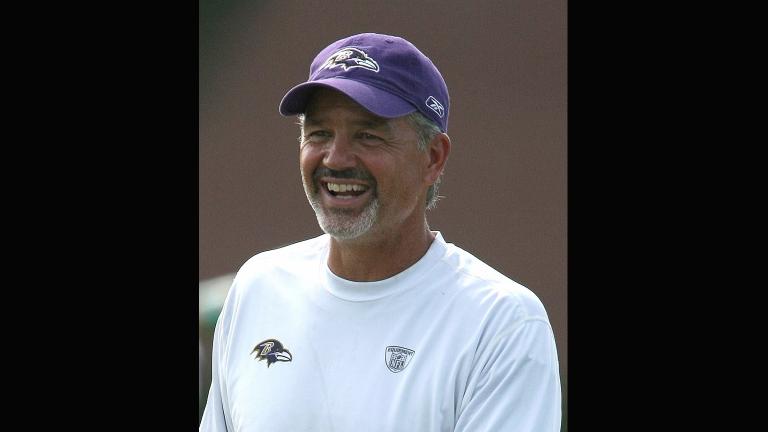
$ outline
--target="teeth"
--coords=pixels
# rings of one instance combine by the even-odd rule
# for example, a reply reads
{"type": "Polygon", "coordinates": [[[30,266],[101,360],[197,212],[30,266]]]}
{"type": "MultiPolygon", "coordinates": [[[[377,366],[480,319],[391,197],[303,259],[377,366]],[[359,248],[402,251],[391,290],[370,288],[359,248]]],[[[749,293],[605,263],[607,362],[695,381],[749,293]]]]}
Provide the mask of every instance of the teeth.
{"type": "Polygon", "coordinates": [[[351,191],[358,192],[367,190],[368,186],[357,184],[347,184],[327,183],[327,188],[331,191],[339,193],[343,193],[351,191]]]}

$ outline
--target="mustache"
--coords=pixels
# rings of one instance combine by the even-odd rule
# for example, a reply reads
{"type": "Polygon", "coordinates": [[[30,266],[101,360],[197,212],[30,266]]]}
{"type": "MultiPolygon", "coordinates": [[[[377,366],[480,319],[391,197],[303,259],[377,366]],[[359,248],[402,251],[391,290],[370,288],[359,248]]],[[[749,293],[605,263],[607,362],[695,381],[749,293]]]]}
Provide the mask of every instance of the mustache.
{"type": "Polygon", "coordinates": [[[325,167],[318,167],[313,174],[313,179],[315,182],[322,177],[330,177],[342,179],[354,179],[366,181],[375,184],[375,179],[368,171],[358,168],[351,168],[343,170],[335,170],[325,167]]]}

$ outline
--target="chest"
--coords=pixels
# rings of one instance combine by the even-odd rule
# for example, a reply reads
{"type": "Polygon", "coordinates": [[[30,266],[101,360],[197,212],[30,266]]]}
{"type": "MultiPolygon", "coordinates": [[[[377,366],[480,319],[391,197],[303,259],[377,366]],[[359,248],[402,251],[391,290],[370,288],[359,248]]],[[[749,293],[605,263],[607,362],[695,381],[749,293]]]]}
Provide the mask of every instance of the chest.
{"type": "Polygon", "coordinates": [[[392,431],[399,430],[452,431],[457,406],[460,402],[471,359],[471,337],[457,328],[449,313],[434,309],[428,314],[416,305],[408,307],[371,307],[352,310],[333,310],[308,302],[279,306],[280,313],[251,314],[248,323],[239,323],[229,345],[226,372],[226,383],[233,420],[239,430],[263,430],[264,425],[292,431],[392,431]]]}

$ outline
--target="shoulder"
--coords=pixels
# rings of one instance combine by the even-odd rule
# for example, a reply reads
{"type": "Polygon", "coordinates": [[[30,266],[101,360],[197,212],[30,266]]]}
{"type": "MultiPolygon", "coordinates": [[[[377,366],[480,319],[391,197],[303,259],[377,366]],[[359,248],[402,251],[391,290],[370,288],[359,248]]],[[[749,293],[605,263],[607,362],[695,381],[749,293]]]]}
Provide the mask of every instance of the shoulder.
{"type": "Polygon", "coordinates": [[[316,265],[318,261],[326,252],[328,245],[327,235],[322,235],[317,237],[277,248],[261,252],[248,259],[239,269],[234,278],[232,286],[232,291],[240,291],[248,289],[263,282],[288,278],[294,275],[306,274],[308,266],[316,265]]]}
{"type": "Polygon", "coordinates": [[[447,244],[447,252],[443,257],[440,271],[443,275],[455,280],[456,295],[466,307],[477,309],[477,313],[485,314],[490,313],[503,316],[512,321],[518,322],[532,319],[548,321],[547,313],[543,304],[539,298],[532,290],[498,271],[467,251],[453,244],[447,244]]]}
{"type": "Polygon", "coordinates": [[[258,253],[247,260],[239,269],[236,278],[240,277],[244,277],[254,272],[273,271],[295,268],[296,265],[306,261],[315,260],[324,253],[328,246],[328,242],[327,235],[322,235],[317,237],[258,253]]]}

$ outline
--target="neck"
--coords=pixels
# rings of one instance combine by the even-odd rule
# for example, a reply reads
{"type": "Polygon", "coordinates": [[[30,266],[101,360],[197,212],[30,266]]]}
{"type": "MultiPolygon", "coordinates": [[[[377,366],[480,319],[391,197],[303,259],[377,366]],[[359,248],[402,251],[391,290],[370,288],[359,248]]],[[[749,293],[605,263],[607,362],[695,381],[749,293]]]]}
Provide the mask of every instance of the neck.
{"type": "Polygon", "coordinates": [[[416,226],[412,229],[403,229],[393,232],[363,235],[359,238],[348,240],[341,240],[331,237],[328,264],[331,271],[338,276],[348,280],[364,282],[382,280],[398,274],[415,263],[425,255],[435,237],[435,233],[431,232],[425,219],[422,224],[416,226]]]}

